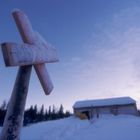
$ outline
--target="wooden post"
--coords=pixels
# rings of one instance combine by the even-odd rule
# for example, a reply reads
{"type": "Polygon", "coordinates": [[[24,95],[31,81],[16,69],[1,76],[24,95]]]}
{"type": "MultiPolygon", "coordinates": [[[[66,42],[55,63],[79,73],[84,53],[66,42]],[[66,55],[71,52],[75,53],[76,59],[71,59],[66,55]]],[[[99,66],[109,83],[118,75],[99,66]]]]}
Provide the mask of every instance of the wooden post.
{"type": "Polygon", "coordinates": [[[8,105],[8,108],[4,122],[3,128],[1,134],[0,140],[19,140],[20,138],[20,133],[22,125],[23,119],[24,110],[27,96],[29,83],[31,71],[32,66],[24,66],[20,67],[18,72],[16,80],[12,94],[10,101],[8,105]]]}
{"type": "MultiPolygon", "coordinates": [[[[17,77],[12,94],[11,98],[10,99],[6,115],[4,122],[3,128],[1,134],[0,140],[19,140],[20,138],[20,132],[22,125],[23,121],[23,117],[26,100],[27,95],[28,91],[29,83],[31,72],[32,66],[23,66],[19,68],[19,69],[17,77]]],[[[31,26],[30,24],[26,24],[26,20],[26,19],[19,21],[19,20],[15,18],[16,24],[18,21],[18,28],[19,30],[24,43],[26,43],[33,44],[35,40],[35,36],[31,26]],[[23,26],[20,26],[21,25],[23,26]]],[[[18,11],[16,11],[12,14],[14,15],[18,13],[18,11]]]]}
{"type": "MultiPolygon", "coordinates": [[[[38,59],[38,55],[41,55],[40,52],[43,49],[42,46],[47,45],[38,37],[40,36],[36,35],[26,15],[22,12],[18,10],[17,10],[13,12],[13,16],[14,18],[19,31],[24,43],[25,43],[29,44],[26,46],[31,47],[40,47],[42,48],[35,49],[37,48],[31,49],[25,48],[26,44],[22,45],[23,48],[18,50],[27,50],[23,52],[24,54],[28,52],[33,53],[33,52],[38,54],[31,57],[31,60],[23,57],[14,57],[14,53],[13,55],[10,48],[4,48],[9,46],[7,45],[9,44],[3,44],[3,52],[7,65],[16,65],[20,66],[17,76],[13,91],[9,102],[7,111],[6,116],[4,122],[3,128],[1,133],[0,140],[19,140],[20,138],[20,133],[23,122],[24,109],[25,107],[27,94],[28,92],[29,82],[31,73],[32,65],[29,64],[35,64],[34,66],[39,79],[44,90],[46,94],[48,94],[52,91],[53,87],[53,86],[46,68],[45,69],[45,64],[42,62],[46,62],[57,61],[56,52],[54,49],[49,49],[49,51],[45,49],[47,53],[43,52],[42,55],[44,54],[44,55],[48,54],[48,56],[43,57],[43,56],[38,59]],[[20,61],[20,60],[24,61],[24,60],[28,62],[22,63],[20,61]],[[28,66],[24,65],[28,64],[28,66]],[[9,59],[11,58],[12,60],[9,59]],[[38,50],[39,49],[39,53],[38,50]]],[[[15,44],[11,45],[10,43],[11,48],[14,45],[15,47],[15,44]]]]}

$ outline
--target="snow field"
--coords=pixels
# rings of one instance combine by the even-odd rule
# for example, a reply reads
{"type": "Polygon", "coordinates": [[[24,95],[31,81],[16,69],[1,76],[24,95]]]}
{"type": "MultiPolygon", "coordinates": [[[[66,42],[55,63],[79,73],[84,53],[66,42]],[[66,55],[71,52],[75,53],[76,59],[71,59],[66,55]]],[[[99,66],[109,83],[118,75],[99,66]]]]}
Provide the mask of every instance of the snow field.
{"type": "Polygon", "coordinates": [[[22,130],[21,136],[21,140],[140,140],[140,117],[133,116],[127,115],[120,115],[116,116],[108,115],[103,115],[98,119],[94,119],[90,121],[88,120],[81,120],[73,116],[68,118],[59,120],[53,121],[44,122],[28,126],[29,127],[24,127],[22,130]]]}

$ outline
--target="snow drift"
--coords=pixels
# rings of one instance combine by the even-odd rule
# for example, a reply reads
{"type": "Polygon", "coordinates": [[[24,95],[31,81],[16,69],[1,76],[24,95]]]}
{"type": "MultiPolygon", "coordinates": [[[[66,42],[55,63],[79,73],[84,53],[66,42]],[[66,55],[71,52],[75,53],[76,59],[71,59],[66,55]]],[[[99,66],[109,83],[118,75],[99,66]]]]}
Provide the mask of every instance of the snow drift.
{"type": "Polygon", "coordinates": [[[140,117],[133,116],[127,115],[120,115],[116,116],[108,115],[103,115],[98,119],[94,119],[90,121],[88,120],[81,120],[77,118],[73,117],[70,117],[66,119],[60,119],[62,120],[44,122],[32,125],[25,127],[22,129],[21,140],[140,140],[140,117]]]}

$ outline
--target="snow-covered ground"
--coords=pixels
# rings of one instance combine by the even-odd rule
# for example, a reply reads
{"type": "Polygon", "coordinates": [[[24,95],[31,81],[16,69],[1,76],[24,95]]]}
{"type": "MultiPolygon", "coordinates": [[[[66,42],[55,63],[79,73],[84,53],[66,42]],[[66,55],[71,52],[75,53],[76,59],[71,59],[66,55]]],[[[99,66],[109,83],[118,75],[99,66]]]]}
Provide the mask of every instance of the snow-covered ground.
{"type": "Polygon", "coordinates": [[[98,119],[90,121],[86,120],[81,120],[77,118],[73,117],[68,118],[55,121],[51,121],[39,123],[37,124],[31,125],[22,129],[21,140],[140,140],[140,117],[138,117],[127,115],[112,116],[110,115],[106,115],[102,116],[98,119]]]}

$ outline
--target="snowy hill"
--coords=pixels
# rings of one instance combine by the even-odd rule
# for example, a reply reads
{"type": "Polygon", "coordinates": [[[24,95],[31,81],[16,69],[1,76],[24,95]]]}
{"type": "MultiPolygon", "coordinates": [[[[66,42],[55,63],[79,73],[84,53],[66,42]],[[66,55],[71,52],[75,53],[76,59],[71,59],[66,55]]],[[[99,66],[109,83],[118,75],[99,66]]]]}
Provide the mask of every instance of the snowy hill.
{"type": "Polygon", "coordinates": [[[65,119],[60,119],[62,120],[44,122],[36,124],[26,127],[22,129],[21,140],[140,140],[140,117],[131,116],[127,115],[117,115],[119,116],[104,115],[98,119],[90,121],[86,120],[79,120],[78,118],[72,117],[65,119]]]}

